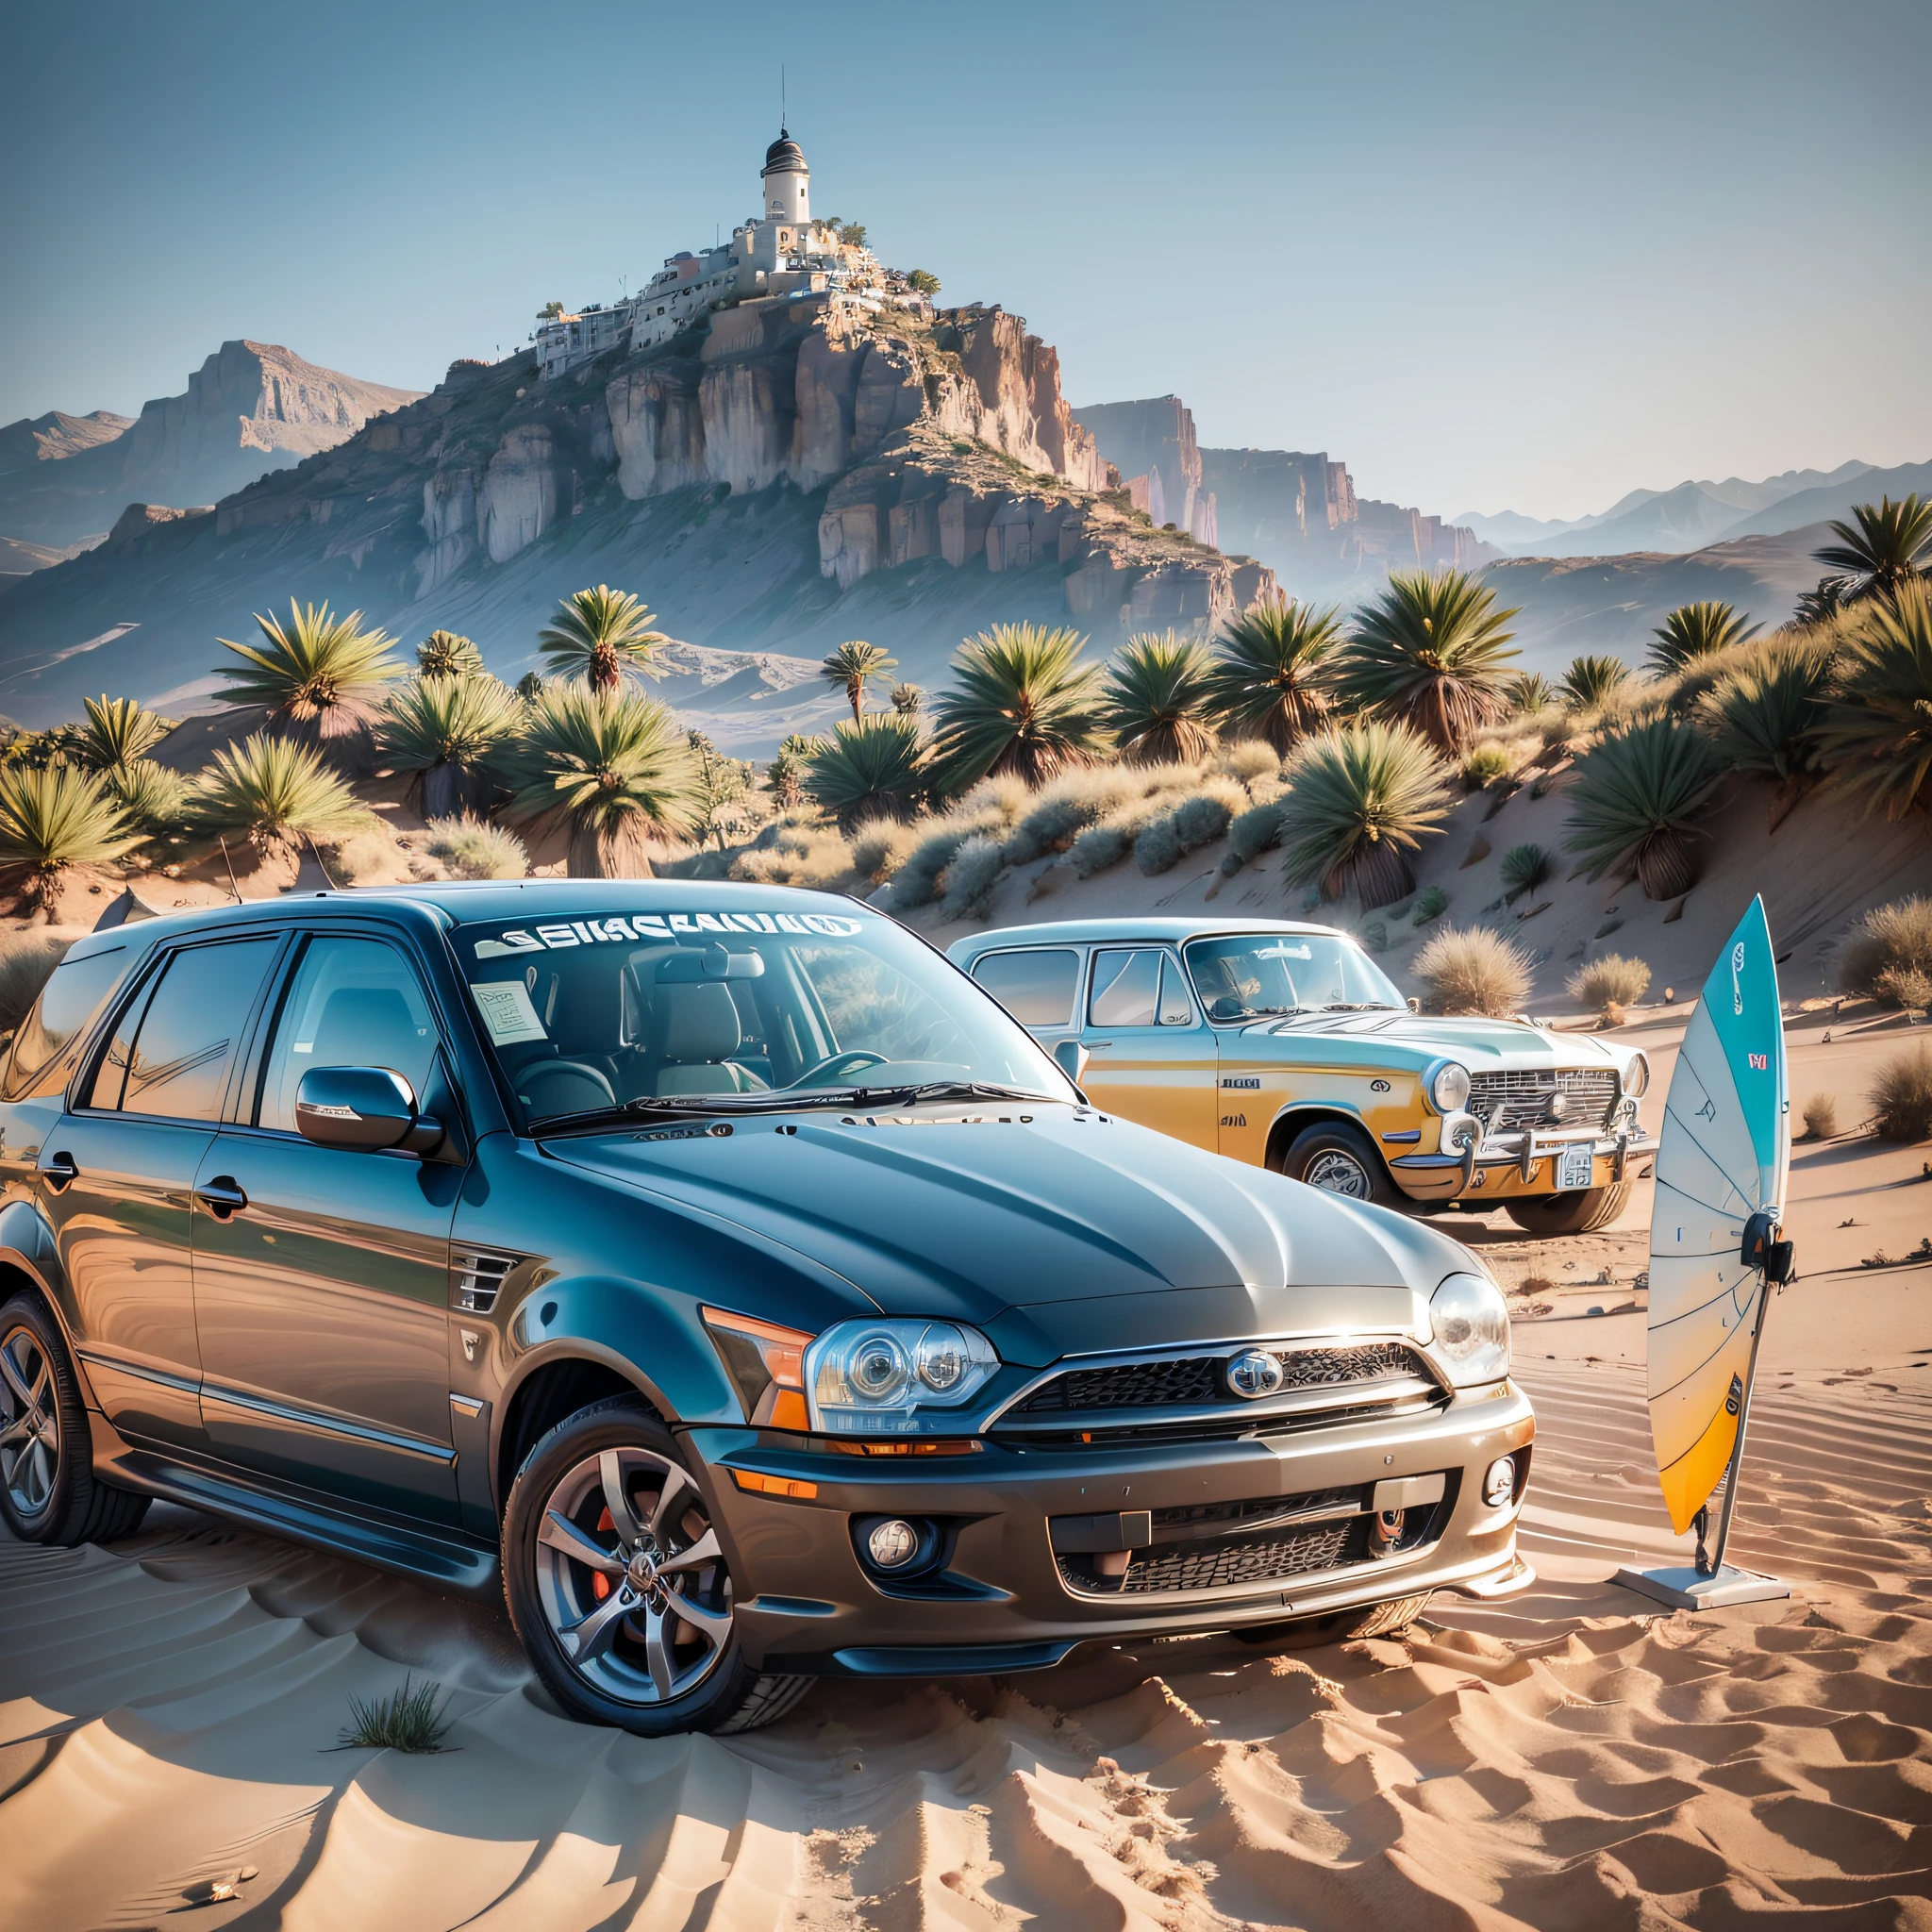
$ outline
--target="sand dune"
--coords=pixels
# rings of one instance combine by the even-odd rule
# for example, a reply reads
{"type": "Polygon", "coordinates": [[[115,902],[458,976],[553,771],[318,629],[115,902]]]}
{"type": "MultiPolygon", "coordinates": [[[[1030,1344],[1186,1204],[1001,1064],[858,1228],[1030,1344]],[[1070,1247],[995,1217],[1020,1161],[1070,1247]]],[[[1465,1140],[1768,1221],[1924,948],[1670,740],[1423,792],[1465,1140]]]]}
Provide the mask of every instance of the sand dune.
{"type": "Polygon", "coordinates": [[[1185,1932],[1237,1924],[1316,1928],[1778,1924],[1800,1916],[1846,1926],[1932,1925],[1932,1395],[1901,1377],[1787,1374],[1760,1399],[1737,1552],[1796,1584],[1791,1603],[1657,1620],[1605,1579],[1619,1561],[1676,1552],[1654,1486],[1638,1371],[1625,1366],[1527,1361],[1542,1424],[1524,1541],[1542,1579],[1523,1598],[1482,1607],[1441,1598],[1413,1637],[1271,1657],[1219,1640],[1099,1653],[1050,1675],[888,1690],[826,1683],[785,1724],[744,1739],[646,1740],[568,1724],[544,1707],[500,1617],[355,1567],[174,1511],[117,1551],[0,1549],[0,1924],[54,1928],[155,1925],[239,1874],[238,1897],[196,1911],[194,1924],[341,1927],[956,1928],[1185,1932]],[[331,1751],[350,1697],[388,1691],[410,1671],[444,1684],[455,1721],[444,1755],[331,1751]]]}

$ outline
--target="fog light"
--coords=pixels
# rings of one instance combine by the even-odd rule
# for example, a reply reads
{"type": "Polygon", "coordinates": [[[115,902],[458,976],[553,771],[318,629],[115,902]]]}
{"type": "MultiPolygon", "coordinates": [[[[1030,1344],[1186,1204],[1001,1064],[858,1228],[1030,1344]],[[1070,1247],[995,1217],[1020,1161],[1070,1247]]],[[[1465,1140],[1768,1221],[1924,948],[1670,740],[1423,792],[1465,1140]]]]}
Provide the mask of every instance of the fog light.
{"type": "Polygon", "coordinates": [[[1513,1457],[1504,1456],[1494,1460],[1486,1471],[1482,1485],[1483,1501],[1491,1507],[1499,1507],[1509,1502],[1513,1494],[1516,1475],[1516,1466],[1513,1457]]]}
{"type": "Polygon", "coordinates": [[[871,1560],[880,1569],[892,1570],[905,1566],[916,1557],[921,1547],[921,1538],[914,1526],[903,1519],[887,1519],[874,1525],[866,1536],[866,1548],[871,1560]]]}

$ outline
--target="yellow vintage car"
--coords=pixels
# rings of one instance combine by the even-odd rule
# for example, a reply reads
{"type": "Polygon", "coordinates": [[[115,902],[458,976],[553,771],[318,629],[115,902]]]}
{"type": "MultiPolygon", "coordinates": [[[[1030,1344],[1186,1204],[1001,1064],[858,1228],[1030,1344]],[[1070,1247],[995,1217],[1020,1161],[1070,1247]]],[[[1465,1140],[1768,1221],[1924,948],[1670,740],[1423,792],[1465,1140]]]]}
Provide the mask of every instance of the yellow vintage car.
{"type": "Polygon", "coordinates": [[[948,955],[1054,1052],[1096,1105],[1182,1139],[1354,1198],[1421,1210],[1504,1208],[1522,1227],[1543,1234],[1591,1231],[1614,1220],[1657,1142],[1640,1127],[1637,1105],[1649,1081],[1642,1052],[1592,1035],[1554,1033],[1526,1022],[1422,1016],[1349,934],[1307,923],[1151,917],[1062,922],[992,930],[954,943],[948,955]]]}

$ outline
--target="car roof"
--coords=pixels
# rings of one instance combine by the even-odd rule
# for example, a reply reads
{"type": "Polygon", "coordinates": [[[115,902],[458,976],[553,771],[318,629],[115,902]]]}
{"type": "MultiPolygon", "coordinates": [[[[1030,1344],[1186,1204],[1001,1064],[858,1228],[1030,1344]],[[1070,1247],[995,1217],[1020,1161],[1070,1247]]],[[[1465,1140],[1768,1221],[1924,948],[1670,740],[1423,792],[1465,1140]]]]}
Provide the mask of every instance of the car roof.
{"type": "Polygon", "coordinates": [[[993,929],[955,942],[947,951],[957,962],[1003,946],[1133,941],[1177,942],[1204,937],[1246,934],[1307,934],[1350,938],[1337,928],[1309,922],[1202,917],[1132,915],[1041,923],[993,929]]]}
{"type": "Polygon", "coordinates": [[[216,930],[226,925],[311,917],[320,909],[335,914],[383,909],[426,911],[445,926],[551,916],[596,916],[637,910],[686,911],[743,909],[853,912],[872,909],[844,895],[754,883],[658,879],[543,878],[518,880],[439,881],[343,888],[192,908],[92,934],[75,944],[75,957],[132,942],[143,946],[175,934],[216,930]]]}

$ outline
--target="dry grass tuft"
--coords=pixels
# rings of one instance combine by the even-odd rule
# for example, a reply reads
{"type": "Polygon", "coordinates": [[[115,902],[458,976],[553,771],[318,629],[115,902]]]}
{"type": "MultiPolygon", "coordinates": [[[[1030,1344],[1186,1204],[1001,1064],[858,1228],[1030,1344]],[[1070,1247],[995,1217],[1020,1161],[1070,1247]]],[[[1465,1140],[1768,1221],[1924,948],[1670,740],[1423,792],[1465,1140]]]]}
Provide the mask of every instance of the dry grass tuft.
{"type": "Polygon", "coordinates": [[[1920,1141],[1932,1133],[1932,1046],[1923,1041],[1891,1057],[1883,1063],[1867,1096],[1874,1109],[1872,1129],[1880,1139],[1904,1142],[1920,1141]]]}
{"type": "Polygon", "coordinates": [[[833,828],[802,815],[788,815],[761,831],[758,841],[734,858],[727,875],[736,880],[822,889],[851,875],[855,858],[845,840],[833,828]]]}
{"type": "Polygon", "coordinates": [[[1531,988],[1528,957],[1519,945],[1490,929],[1446,927],[1429,940],[1418,954],[1410,970],[1422,986],[1424,1009],[1438,1014],[1507,1018],[1522,1010],[1531,988]]]}
{"type": "Polygon", "coordinates": [[[1839,942],[1837,951],[1840,983],[1846,992],[1866,996],[1877,995],[1879,979],[1890,969],[1907,967],[1932,973],[1932,900],[1917,894],[1869,910],[1839,942]]]}
{"type": "Polygon", "coordinates": [[[1802,1115],[1805,1130],[1804,1138],[1810,1141],[1824,1141],[1835,1137],[1839,1131],[1836,1098],[1830,1093],[1818,1093],[1809,1097],[1803,1107],[1802,1115]]]}
{"type": "Polygon", "coordinates": [[[1643,960],[1611,953],[1585,964],[1566,981],[1566,989],[1583,1007],[1600,1013],[1612,1024],[1622,1024],[1625,1008],[1642,997],[1652,979],[1651,968],[1643,960]]]}
{"type": "Polygon", "coordinates": [[[522,841],[506,827],[465,815],[428,822],[426,849],[430,857],[441,863],[452,877],[466,879],[517,879],[528,875],[528,853],[522,841]]]}

